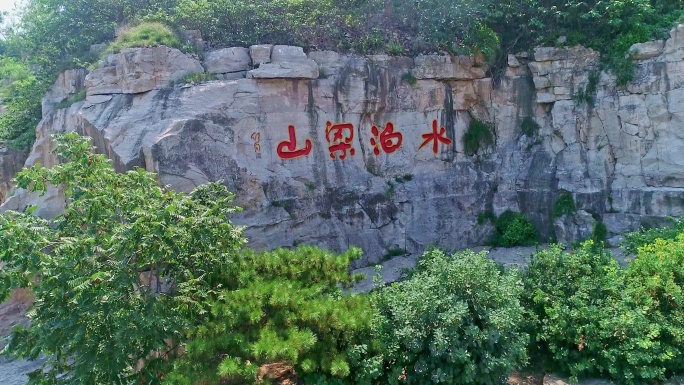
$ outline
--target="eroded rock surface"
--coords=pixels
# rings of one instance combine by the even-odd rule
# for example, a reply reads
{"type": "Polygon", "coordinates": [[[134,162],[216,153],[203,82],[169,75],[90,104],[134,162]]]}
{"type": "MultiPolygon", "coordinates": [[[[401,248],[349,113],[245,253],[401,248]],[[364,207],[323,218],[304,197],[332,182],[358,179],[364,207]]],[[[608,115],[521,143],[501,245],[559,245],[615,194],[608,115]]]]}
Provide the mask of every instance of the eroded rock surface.
{"type": "MultiPolygon", "coordinates": [[[[205,71],[197,60],[167,47],[126,50],[86,77],[87,99],[66,109],[48,112],[38,128],[38,139],[27,163],[52,164],[49,134],[74,130],[92,137],[98,148],[113,160],[118,170],[140,167],[159,173],[162,182],[184,192],[210,180],[222,180],[237,196],[237,204],[245,208],[233,221],[245,225],[253,247],[272,247],[311,243],[340,251],[352,245],[363,247],[365,258],[358,266],[374,265],[394,248],[418,254],[430,244],[448,248],[462,248],[484,243],[494,230],[490,224],[477,225],[477,215],[488,210],[498,214],[508,209],[525,213],[535,224],[542,238],[556,236],[551,211],[561,189],[571,192],[582,218],[573,218],[565,225],[567,243],[582,237],[595,222],[604,221],[613,240],[619,234],[684,212],[684,28],[680,25],[663,44],[656,42],[637,47],[637,77],[625,87],[617,87],[613,75],[599,71],[599,53],[583,48],[539,48],[532,54],[511,55],[503,75],[497,82],[487,76],[487,69],[470,58],[433,55],[411,58],[380,55],[364,57],[326,51],[305,53],[300,47],[262,46],[249,49],[253,67],[244,78],[174,86],[168,81],[190,71],[205,71]],[[464,150],[463,136],[475,118],[494,127],[494,144],[469,155],[464,150]]],[[[19,208],[33,200],[20,193],[3,207],[19,208]]],[[[52,213],[59,208],[56,196],[52,213]]]]}

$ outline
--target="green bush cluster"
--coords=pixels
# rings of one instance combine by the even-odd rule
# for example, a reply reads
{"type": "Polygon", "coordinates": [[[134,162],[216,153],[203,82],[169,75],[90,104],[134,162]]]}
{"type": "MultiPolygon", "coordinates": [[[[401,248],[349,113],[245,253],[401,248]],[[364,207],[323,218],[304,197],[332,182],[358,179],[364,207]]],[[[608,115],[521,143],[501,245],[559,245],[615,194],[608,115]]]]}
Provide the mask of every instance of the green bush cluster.
{"type": "Polygon", "coordinates": [[[257,254],[246,249],[234,266],[225,266],[221,274],[221,287],[210,302],[211,312],[201,318],[201,325],[190,332],[185,355],[175,363],[174,369],[167,377],[164,383],[175,384],[195,383],[212,384],[232,383],[241,384],[255,383],[260,365],[276,362],[285,362],[293,365],[297,374],[308,383],[316,384],[322,381],[343,381],[348,384],[351,371],[349,349],[367,337],[372,314],[367,296],[344,296],[338,286],[348,287],[360,278],[349,274],[349,264],[360,257],[360,249],[352,249],[340,256],[309,246],[301,246],[293,250],[281,249],[257,254]]]}
{"type": "Polygon", "coordinates": [[[489,146],[494,143],[494,128],[491,123],[483,122],[476,119],[471,119],[468,128],[465,132],[462,139],[465,153],[470,156],[477,154],[480,148],[489,146]]]}
{"type": "Polygon", "coordinates": [[[533,117],[529,116],[523,118],[520,124],[521,131],[523,135],[527,136],[529,138],[533,138],[537,136],[541,128],[539,124],[535,121],[533,117]]]}
{"type": "Polygon", "coordinates": [[[562,191],[559,195],[554,205],[553,213],[554,217],[559,218],[565,215],[570,215],[576,212],[576,208],[575,204],[574,199],[571,192],[566,191],[562,191]]]}
{"type": "Polygon", "coordinates": [[[630,233],[625,235],[625,240],[621,246],[624,248],[627,253],[634,254],[638,253],[638,248],[648,244],[652,244],[658,239],[673,240],[680,234],[684,233],[684,218],[678,219],[671,219],[671,226],[651,228],[647,229],[642,227],[639,231],[630,233]]]}
{"type": "MultiPolygon", "coordinates": [[[[525,279],[527,297],[525,302],[530,313],[532,338],[537,342],[531,355],[542,358],[547,369],[570,374],[573,379],[600,376],[609,378],[618,383],[634,384],[662,380],[666,373],[665,368],[668,352],[663,347],[658,324],[654,324],[642,304],[635,300],[632,293],[644,289],[628,285],[623,271],[608,252],[595,248],[592,240],[570,252],[564,252],[558,244],[533,255],[525,279]]],[[[638,271],[640,267],[632,266],[631,270],[638,271]]]]}
{"type": "Polygon", "coordinates": [[[497,217],[494,213],[488,211],[482,214],[478,215],[478,223],[482,224],[489,220],[494,224],[495,232],[489,243],[494,246],[510,247],[517,246],[528,246],[533,245],[538,242],[536,230],[533,224],[521,213],[508,210],[497,217]]]}
{"type": "Polygon", "coordinates": [[[116,53],[126,48],[143,47],[151,47],[163,45],[176,48],[180,47],[181,43],[173,30],[164,24],[157,22],[144,22],[138,25],[121,32],[119,36],[107,47],[106,52],[111,53],[116,53]]]}
{"type": "Polygon", "coordinates": [[[515,269],[503,272],[483,252],[478,254],[468,251],[448,256],[436,248],[424,254],[412,276],[408,279],[385,288],[373,295],[373,305],[378,311],[371,336],[377,352],[361,361],[361,378],[372,377],[375,384],[492,384],[503,383],[507,375],[515,368],[526,362],[527,336],[522,330],[523,309],[518,298],[522,290],[520,275],[515,269]]]}
{"type": "Polygon", "coordinates": [[[684,352],[681,347],[684,328],[684,299],[682,292],[684,281],[684,234],[673,240],[658,240],[641,248],[636,258],[624,269],[620,268],[608,252],[596,247],[593,241],[587,241],[571,252],[564,252],[560,246],[554,246],[533,255],[525,279],[526,297],[524,301],[530,315],[529,331],[533,340],[531,356],[543,359],[546,369],[559,371],[569,374],[574,378],[601,376],[620,384],[656,383],[684,370],[684,352]]]}

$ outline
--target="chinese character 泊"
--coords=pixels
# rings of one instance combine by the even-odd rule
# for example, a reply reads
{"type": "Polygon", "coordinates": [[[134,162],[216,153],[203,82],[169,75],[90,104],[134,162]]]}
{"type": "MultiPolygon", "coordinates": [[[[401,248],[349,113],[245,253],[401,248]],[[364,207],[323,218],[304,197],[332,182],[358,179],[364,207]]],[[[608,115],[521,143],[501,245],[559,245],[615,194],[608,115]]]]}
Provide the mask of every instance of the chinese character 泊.
{"type": "Polygon", "coordinates": [[[394,132],[394,123],[388,122],[383,130],[380,132],[377,126],[373,125],[371,130],[374,137],[370,141],[372,146],[374,146],[374,155],[380,155],[380,147],[385,153],[389,154],[395,152],[401,147],[403,139],[402,133],[394,132]]]}

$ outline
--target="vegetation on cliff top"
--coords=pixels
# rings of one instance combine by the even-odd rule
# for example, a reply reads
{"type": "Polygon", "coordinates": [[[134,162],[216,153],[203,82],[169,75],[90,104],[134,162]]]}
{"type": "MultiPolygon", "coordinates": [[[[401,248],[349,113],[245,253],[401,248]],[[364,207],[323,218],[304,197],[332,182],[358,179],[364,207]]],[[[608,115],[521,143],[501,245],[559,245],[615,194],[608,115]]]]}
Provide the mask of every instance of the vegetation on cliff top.
{"type": "MultiPolygon", "coordinates": [[[[499,0],[316,0],[304,2],[299,0],[144,0],[27,0],[20,9],[16,21],[3,28],[0,53],[6,60],[0,61],[0,91],[9,87],[13,92],[0,95],[8,113],[0,121],[0,140],[16,147],[27,147],[31,142],[35,125],[40,118],[40,98],[60,70],[76,66],[84,66],[97,58],[90,50],[91,44],[112,42],[119,32],[142,22],[161,22],[177,32],[183,29],[199,29],[206,40],[214,46],[265,43],[301,45],[309,49],[329,49],[367,53],[414,54],[439,51],[455,53],[482,53],[498,69],[504,65],[507,53],[525,51],[536,45],[556,45],[562,35],[565,45],[581,44],[604,52],[605,65],[617,72],[620,82],[628,82],[634,69],[625,55],[631,44],[655,38],[662,38],[683,13],[684,0],[615,0],[611,1],[499,0]],[[34,78],[32,82],[18,81],[4,73],[4,66],[18,64],[34,78]]],[[[152,43],[179,45],[175,37],[159,36],[160,26],[135,35],[123,32],[115,46],[121,47],[152,43]]]]}

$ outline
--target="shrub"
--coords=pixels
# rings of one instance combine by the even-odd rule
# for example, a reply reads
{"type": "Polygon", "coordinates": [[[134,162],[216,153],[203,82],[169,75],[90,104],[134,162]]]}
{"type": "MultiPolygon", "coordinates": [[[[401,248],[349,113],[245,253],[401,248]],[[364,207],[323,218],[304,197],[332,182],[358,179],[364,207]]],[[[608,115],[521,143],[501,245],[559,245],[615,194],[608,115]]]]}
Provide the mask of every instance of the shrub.
{"type": "Polygon", "coordinates": [[[529,337],[521,330],[523,311],[518,298],[523,288],[517,271],[502,272],[493,261],[486,258],[486,251],[477,254],[468,251],[450,256],[439,250],[433,249],[425,253],[410,278],[382,289],[373,295],[373,304],[378,313],[374,322],[373,337],[378,343],[377,352],[363,361],[364,371],[358,373],[359,382],[375,377],[375,384],[482,384],[503,383],[508,373],[526,360],[525,345],[529,337]]]}
{"type": "Polygon", "coordinates": [[[50,85],[46,79],[37,77],[32,73],[27,64],[16,59],[7,57],[0,57],[0,97],[7,112],[0,114],[0,141],[14,148],[25,149],[30,147],[35,136],[35,129],[42,116],[41,99],[50,85]]]}
{"type": "Polygon", "coordinates": [[[464,152],[470,156],[475,155],[481,147],[490,145],[494,143],[493,128],[492,124],[483,122],[476,119],[471,119],[469,126],[463,136],[464,152]]]}
{"type": "Polygon", "coordinates": [[[526,297],[524,301],[529,312],[530,332],[533,342],[531,355],[541,357],[547,370],[569,373],[574,380],[583,377],[606,376],[618,383],[644,383],[663,378],[664,368],[658,364],[667,357],[667,351],[663,350],[658,340],[661,327],[649,321],[645,308],[628,295],[624,295],[625,289],[624,273],[606,250],[594,248],[593,241],[587,241],[571,253],[563,252],[562,245],[554,245],[533,255],[524,280],[526,297]]]}
{"type": "Polygon", "coordinates": [[[606,240],[608,232],[606,225],[601,221],[599,221],[595,223],[592,233],[591,238],[596,245],[602,245],[606,240]]]}
{"type": "Polygon", "coordinates": [[[477,219],[477,224],[482,225],[489,221],[493,224],[495,224],[497,218],[495,214],[490,210],[487,210],[483,212],[478,214],[477,219]]]}
{"type": "Polygon", "coordinates": [[[85,100],[86,96],[86,92],[85,88],[80,90],[71,96],[63,100],[53,108],[58,109],[67,108],[76,103],[85,100]]]}
{"type": "Polygon", "coordinates": [[[401,79],[407,83],[412,86],[416,84],[417,83],[417,79],[411,72],[407,72],[403,74],[401,79]]]}
{"type": "Polygon", "coordinates": [[[666,372],[668,375],[684,371],[684,235],[681,234],[674,239],[669,240],[659,239],[652,243],[639,248],[638,255],[630,264],[627,269],[626,276],[627,296],[633,298],[647,316],[658,338],[659,346],[647,346],[646,351],[652,355],[653,365],[659,367],[659,372],[666,372]]]}
{"type": "Polygon", "coordinates": [[[535,227],[523,214],[507,210],[498,217],[495,222],[495,233],[492,239],[491,243],[496,246],[510,247],[517,246],[527,246],[532,245],[537,242],[537,237],[535,227]]]}
{"type": "Polygon", "coordinates": [[[541,127],[534,119],[534,118],[529,116],[524,118],[520,121],[520,126],[522,134],[530,138],[537,136],[541,127]]]}
{"type": "Polygon", "coordinates": [[[553,215],[557,218],[561,217],[564,215],[570,215],[576,212],[576,208],[572,193],[567,191],[563,191],[558,197],[554,205],[553,215]]]}
{"type": "Polygon", "coordinates": [[[190,73],[186,74],[183,78],[179,80],[179,83],[184,84],[188,84],[201,83],[215,80],[219,79],[217,75],[212,73],[208,73],[190,73]]]}
{"type": "Polygon", "coordinates": [[[277,362],[293,366],[298,376],[308,384],[333,383],[338,384],[351,383],[351,361],[348,355],[348,349],[367,340],[372,314],[367,295],[342,295],[339,285],[345,288],[358,281],[359,276],[349,274],[349,263],[361,256],[360,249],[353,249],[339,256],[311,246],[301,246],[294,250],[281,249],[262,253],[247,252],[234,266],[222,273],[221,285],[209,313],[202,317],[200,326],[191,333],[192,341],[186,345],[186,353],[176,364],[175,369],[165,381],[171,384],[248,384],[257,383],[257,371],[260,365],[277,362]]]}
{"type": "Polygon", "coordinates": [[[684,218],[676,219],[671,218],[672,226],[666,227],[647,229],[642,228],[636,232],[629,233],[625,235],[625,240],[622,245],[627,253],[636,254],[639,247],[649,244],[653,244],[657,239],[674,240],[679,234],[684,233],[684,218]]]}
{"type": "Polygon", "coordinates": [[[109,45],[106,51],[112,53],[120,52],[123,49],[137,47],[153,47],[163,45],[176,48],[180,48],[181,44],[175,33],[166,25],[156,22],[144,22],[123,32],[114,42],[109,45]]]}

